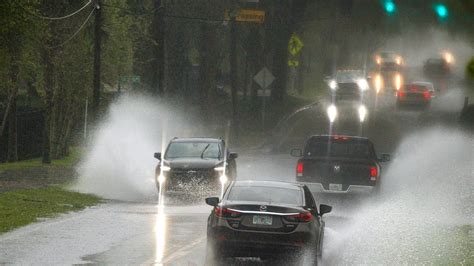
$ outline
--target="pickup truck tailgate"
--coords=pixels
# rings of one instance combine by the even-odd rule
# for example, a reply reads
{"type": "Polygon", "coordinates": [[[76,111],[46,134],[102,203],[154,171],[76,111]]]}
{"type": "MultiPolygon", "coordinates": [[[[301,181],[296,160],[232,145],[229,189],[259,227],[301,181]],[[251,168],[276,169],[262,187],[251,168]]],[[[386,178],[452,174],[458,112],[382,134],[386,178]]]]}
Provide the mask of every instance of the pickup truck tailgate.
{"type": "Polygon", "coordinates": [[[350,185],[371,186],[375,186],[378,173],[378,168],[375,163],[369,160],[332,159],[304,158],[298,162],[303,164],[303,173],[297,176],[297,182],[318,183],[322,184],[323,188],[327,190],[333,190],[334,187],[338,190],[346,191],[350,185]],[[376,170],[373,169],[375,166],[376,170]]]}

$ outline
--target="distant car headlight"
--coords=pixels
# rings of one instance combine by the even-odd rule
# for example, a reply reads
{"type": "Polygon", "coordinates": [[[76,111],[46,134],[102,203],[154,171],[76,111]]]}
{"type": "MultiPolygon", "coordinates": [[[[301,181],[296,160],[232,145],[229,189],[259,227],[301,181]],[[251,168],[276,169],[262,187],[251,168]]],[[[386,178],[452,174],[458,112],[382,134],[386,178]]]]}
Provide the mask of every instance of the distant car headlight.
{"type": "Polygon", "coordinates": [[[394,81],[396,90],[400,90],[401,87],[403,82],[401,74],[396,74],[394,78],[395,79],[394,81]]]}
{"type": "Polygon", "coordinates": [[[453,53],[448,52],[444,52],[443,55],[444,58],[447,63],[450,64],[454,63],[454,58],[452,54],[453,53]]]}
{"type": "Polygon", "coordinates": [[[381,75],[379,74],[378,73],[375,77],[374,82],[375,88],[377,93],[379,93],[381,90],[383,86],[383,80],[381,75]]]}
{"type": "Polygon", "coordinates": [[[226,175],[224,174],[220,176],[219,179],[220,183],[223,184],[227,183],[228,179],[226,175]]]}
{"type": "Polygon", "coordinates": [[[327,109],[327,111],[328,117],[331,123],[335,121],[336,118],[338,113],[337,110],[336,106],[332,104],[333,105],[330,105],[327,109]]]}
{"type": "Polygon", "coordinates": [[[363,105],[361,105],[358,109],[358,111],[360,122],[364,122],[366,118],[368,112],[366,107],[363,105]]]}
{"type": "Polygon", "coordinates": [[[402,58],[399,56],[397,56],[396,59],[396,63],[397,65],[401,65],[402,62],[402,58]]]}
{"type": "Polygon", "coordinates": [[[366,79],[361,79],[357,80],[358,87],[363,91],[367,90],[369,87],[368,83],[366,79]]]}
{"type": "Polygon", "coordinates": [[[337,82],[335,80],[331,80],[329,83],[329,86],[331,90],[335,90],[337,87],[337,82]]]}
{"type": "Polygon", "coordinates": [[[376,56],[376,62],[379,66],[382,62],[382,61],[380,57],[378,56],[376,56]]]}

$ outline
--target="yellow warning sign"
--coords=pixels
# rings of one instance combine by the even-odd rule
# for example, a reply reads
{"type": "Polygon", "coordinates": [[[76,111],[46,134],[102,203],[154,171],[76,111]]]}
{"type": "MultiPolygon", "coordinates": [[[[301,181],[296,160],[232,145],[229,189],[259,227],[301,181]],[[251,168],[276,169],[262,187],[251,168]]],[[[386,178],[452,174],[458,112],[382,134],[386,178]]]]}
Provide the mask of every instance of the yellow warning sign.
{"type": "Polygon", "coordinates": [[[304,45],[300,38],[294,33],[293,33],[289,41],[288,46],[288,50],[291,55],[296,56],[301,50],[304,46],[304,45]]]}
{"type": "Polygon", "coordinates": [[[265,11],[260,10],[248,9],[241,9],[239,10],[238,10],[236,15],[235,17],[235,21],[240,22],[247,22],[260,23],[264,23],[265,17],[265,11]]]}
{"type": "Polygon", "coordinates": [[[294,60],[290,59],[289,61],[288,59],[288,66],[291,67],[297,67],[299,66],[299,62],[298,60],[294,60]]]}

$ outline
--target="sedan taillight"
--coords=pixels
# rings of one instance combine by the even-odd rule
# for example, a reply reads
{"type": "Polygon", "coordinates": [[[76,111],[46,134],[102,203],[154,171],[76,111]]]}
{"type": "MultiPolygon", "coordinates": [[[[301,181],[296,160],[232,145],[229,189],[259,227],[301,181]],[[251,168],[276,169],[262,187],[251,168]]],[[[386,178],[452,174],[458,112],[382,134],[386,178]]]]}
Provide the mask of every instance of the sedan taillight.
{"type": "Polygon", "coordinates": [[[313,219],[313,215],[309,212],[303,212],[301,213],[284,216],[286,220],[290,221],[291,222],[309,222],[313,219]]]}
{"type": "Polygon", "coordinates": [[[217,217],[230,218],[235,218],[240,216],[241,214],[240,212],[233,210],[227,208],[215,207],[214,212],[217,217]]]}

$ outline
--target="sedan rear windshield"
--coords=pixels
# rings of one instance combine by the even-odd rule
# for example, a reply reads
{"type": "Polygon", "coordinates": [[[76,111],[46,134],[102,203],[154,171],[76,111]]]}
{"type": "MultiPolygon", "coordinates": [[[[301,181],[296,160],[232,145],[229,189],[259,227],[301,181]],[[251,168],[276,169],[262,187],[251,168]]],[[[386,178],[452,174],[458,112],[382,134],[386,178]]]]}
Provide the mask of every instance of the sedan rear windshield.
{"type": "Polygon", "coordinates": [[[346,158],[344,157],[367,159],[371,157],[371,151],[368,142],[364,141],[327,141],[318,140],[310,142],[307,146],[305,150],[305,155],[315,157],[339,157],[346,158]]]}
{"type": "Polygon", "coordinates": [[[181,158],[185,157],[186,158],[208,158],[219,159],[221,156],[221,151],[219,143],[195,142],[175,142],[170,144],[167,150],[165,155],[165,159],[181,158]]]}
{"type": "Polygon", "coordinates": [[[302,190],[298,189],[285,188],[275,187],[253,186],[233,186],[230,192],[227,199],[230,201],[239,201],[260,202],[264,202],[270,204],[278,204],[296,206],[303,206],[303,195],[302,190]]]}
{"type": "Polygon", "coordinates": [[[418,84],[406,84],[408,85],[404,85],[402,88],[403,91],[412,92],[422,92],[429,89],[424,85],[418,84]]]}

